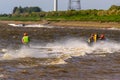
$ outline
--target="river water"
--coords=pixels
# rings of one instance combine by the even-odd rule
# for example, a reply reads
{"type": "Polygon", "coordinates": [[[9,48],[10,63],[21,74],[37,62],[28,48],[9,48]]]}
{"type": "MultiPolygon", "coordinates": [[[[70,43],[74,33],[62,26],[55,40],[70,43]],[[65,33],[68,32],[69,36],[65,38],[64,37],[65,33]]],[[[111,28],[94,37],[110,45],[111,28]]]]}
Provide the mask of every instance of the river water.
{"type": "Polygon", "coordinates": [[[65,27],[50,27],[46,28],[42,27],[43,28],[23,27],[7,27],[1,26],[0,33],[0,43],[1,41],[0,48],[0,80],[119,80],[120,78],[120,38],[119,33],[120,35],[120,30],[118,29],[111,28],[107,29],[96,29],[88,28],[90,29],[85,28],[65,27]],[[88,37],[93,33],[101,34],[105,34],[106,38],[106,41],[97,42],[96,44],[92,45],[93,46],[88,45],[87,41],[88,37]],[[30,47],[25,47],[27,46],[22,45],[21,40],[23,32],[28,32],[31,39],[30,47]]]}

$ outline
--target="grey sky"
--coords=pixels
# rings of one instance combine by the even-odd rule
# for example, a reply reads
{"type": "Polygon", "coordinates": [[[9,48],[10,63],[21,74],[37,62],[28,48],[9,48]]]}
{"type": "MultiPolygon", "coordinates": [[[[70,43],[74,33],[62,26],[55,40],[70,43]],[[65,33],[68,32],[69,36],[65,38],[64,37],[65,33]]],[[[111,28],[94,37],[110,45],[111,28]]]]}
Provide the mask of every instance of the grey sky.
{"type": "MultiPolygon", "coordinates": [[[[43,9],[41,10],[48,11],[52,11],[53,9],[53,4],[54,0],[0,0],[0,14],[3,13],[12,13],[13,8],[17,6],[27,7],[28,5],[28,7],[31,6],[39,6],[39,7],[43,9]]],[[[81,0],[82,9],[107,9],[112,5],[120,5],[120,0],[81,0]]],[[[57,10],[67,10],[68,8],[68,1],[70,0],[58,0],[59,3],[58,6],[59,9],[57,10]]]]}

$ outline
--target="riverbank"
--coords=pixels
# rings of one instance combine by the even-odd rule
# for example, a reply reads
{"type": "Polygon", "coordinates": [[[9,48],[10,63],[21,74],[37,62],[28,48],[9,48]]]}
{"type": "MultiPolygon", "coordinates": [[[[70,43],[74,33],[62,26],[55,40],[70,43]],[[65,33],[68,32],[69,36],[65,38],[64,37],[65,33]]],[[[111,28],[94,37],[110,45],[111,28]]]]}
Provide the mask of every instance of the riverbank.
{"type": "Polygon", "coordinates": [[[12,23],[17,24],[40,24],[53,26],[57,26],[62,27],[60,26],[65,27],[75,27],[90,28],[120,28],[120,22],[99,22],[85,21],[46,21],[42,20],[44,21],[0,21],[0,23],[7,24],[14,24],[12,23]]]}
{"type": "Polygon", "coordinates": [[[98,22],[84,21],[60,21],[58,22],[51,22],[50,25],[58,26],[71,27],[69,26],[73,27],[77,27],[90,28],[110,28],[115,27],[116,28],[120,28],[120,23],[118,22],[98,22]]]}

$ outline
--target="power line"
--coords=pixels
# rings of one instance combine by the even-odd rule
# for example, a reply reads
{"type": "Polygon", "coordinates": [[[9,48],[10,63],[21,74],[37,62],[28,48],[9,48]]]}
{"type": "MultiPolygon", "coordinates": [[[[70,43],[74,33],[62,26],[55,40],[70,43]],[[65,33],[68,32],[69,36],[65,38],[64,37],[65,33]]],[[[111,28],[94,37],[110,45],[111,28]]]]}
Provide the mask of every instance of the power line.
{"type": "Polygon", "coordinates": [[[81,4],[80,0],[69,0],[68,9],[71,10],[80,10],[81,8],[81,4]]]}

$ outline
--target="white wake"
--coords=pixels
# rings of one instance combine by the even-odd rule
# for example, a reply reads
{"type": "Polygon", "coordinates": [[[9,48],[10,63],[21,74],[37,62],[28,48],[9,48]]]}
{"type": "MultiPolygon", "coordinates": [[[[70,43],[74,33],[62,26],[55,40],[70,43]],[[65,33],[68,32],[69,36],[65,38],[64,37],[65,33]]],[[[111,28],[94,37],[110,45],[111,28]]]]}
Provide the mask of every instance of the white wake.
{"type": "Polygon", "coordinates": [[[66,59],[71,57],[72,56],[87,56],[87,54],[98,54],[107,53],[107,54],[116,52],[120,52],[120,43],[115,42],[113,41],[109,41],[99,42],[93,45],[94,46],[89,46],[88,43],[85,43],[87,42],[81,39],[76,38],[72,38],[70,39],[69,39],[57,41],[53,43],[48,43],[44,46],[41,46],[41,44],[35,45],[32,44],[30,48],[24,47],[24,46],[17,50],[12,50],[8,49],[4,50],[4,54],[0,57],[3,57],[0,59],[10,59],[23,58],[27,57],[42,58],[59,58],[66,59]]]}

